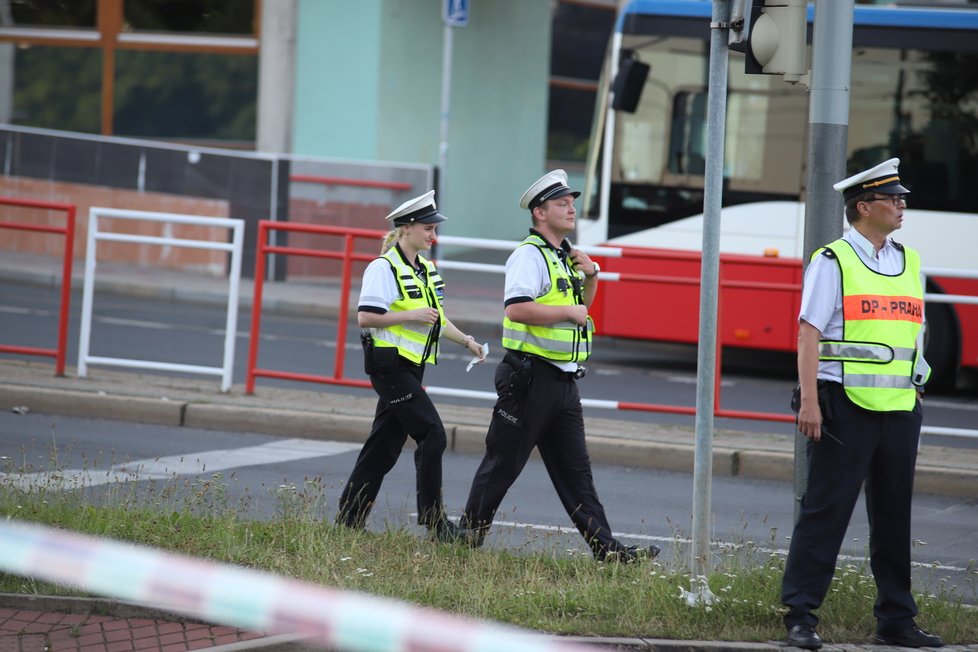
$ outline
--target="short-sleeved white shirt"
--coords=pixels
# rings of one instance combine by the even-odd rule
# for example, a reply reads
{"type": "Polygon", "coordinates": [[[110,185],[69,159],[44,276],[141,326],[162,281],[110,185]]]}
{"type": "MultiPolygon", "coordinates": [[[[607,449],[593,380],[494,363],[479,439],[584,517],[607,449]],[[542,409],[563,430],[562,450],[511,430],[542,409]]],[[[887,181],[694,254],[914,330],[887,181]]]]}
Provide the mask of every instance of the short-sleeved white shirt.
{"type": "Polygon", "coordinates": [[[518,246],[509,257],[506,262],[504,299],[508,304],[512,299],[522,298],[535,299],[547,293],[551,289],[550,277],[545,258],[535,245],[518,246]]]}
{"type": "MultiPolygon", "coordinates": [[[[841,274],[837,260],[819,254],[810,262],[804,277],[799,321],[805,321],[820,331],[822,339],[837,340],[843,338],[843,320],[841,274]]],[[[901,273],[904,268],[904,253],[888,238],[878,253],[873,244],[855,229],[849,228],[842,238],[852,244],[856,253],[868,268],[882,274],[893,275],[901,273]]],[[[818,377],[837,382],[842,382],[842,363],[834,361],[820,361],[818,377]]]]}
{"type": "MultiPolygon", "coordinates": [[[[507,260],[506,265],[504,299],[505,303],[510,303],[514,299],[527,298],[533,300],[547,293],[551,287],[550,276],[546,260],[537,246],[529,245],[524,245],[516,248],[507,260]]],[[[565,371],[573,372],[577,370],[579,365],[575,362],[557,362],[547,361],[565,371]]]]}
{"type": "Polygon", "coordinates": [[[370,262],[364,271],[358,304],[358,310],[364,307],[378,309],[373,311],[387,312],[392,304],[400,298],[400,291],[389,261],[384,258],[377,258],[370,262]]]}

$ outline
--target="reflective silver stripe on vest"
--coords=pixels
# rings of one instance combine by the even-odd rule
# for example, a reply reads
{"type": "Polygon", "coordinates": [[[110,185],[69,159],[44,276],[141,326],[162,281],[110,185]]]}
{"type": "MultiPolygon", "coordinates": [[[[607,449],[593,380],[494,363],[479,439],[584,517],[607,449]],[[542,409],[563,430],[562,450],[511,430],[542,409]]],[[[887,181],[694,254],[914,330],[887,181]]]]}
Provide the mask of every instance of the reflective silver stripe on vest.
{"type": "Polygon", "coordinates": [[[508,328],[504,328],[503,334],[503,338],[531,345],[546,350],[571,355],[575,353],[576,346],[574,341],[563,340],[547,338],[527,331],[508,328]]]}
{"type": "Polygon", "coordinates": [[[820,359],[836,361],[858,361],[887,363],[893,361],[913,361],[915,356],[915,349],[904,347],[892,347],[882,344],[845,342],[841,341],[821,341],[819,351],[820,359]]]}
{"type": "Polygon", "coordinates": [[[425,342],[416,342],[395,333],[387,329],[375,328],[371,328],[371,333],[375,338],[386,343],[392,344],[403,351],[412,353],[418,356],[423,356],[425,349],[425,342]]]}
{"type": "Polygon", "coordinates": [[[903,390],[915,388],[910,377],[906,376],[878,375],[868,374],[864,375],[860,374],[846,374],[843,383],[847,387],[875,388],[888,389],[899,389],[903,390]]]}

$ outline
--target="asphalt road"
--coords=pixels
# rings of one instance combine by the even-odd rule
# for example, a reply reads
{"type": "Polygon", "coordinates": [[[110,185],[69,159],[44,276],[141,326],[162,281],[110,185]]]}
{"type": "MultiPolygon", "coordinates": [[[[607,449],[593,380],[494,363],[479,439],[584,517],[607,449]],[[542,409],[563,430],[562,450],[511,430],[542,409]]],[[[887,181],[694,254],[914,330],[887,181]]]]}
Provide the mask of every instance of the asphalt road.
{"type": "MultiPolygon", "coordinates": [[[[162,495],[164,484],[179,490],[177,495],[192,495],[209,482],[208,498],[219,508],[234,507],[255,518],[270,518],[288,506],[306,505],[313,517],[332,519],[338,494],[354,463],[359,443],[286,439],[267,436],[37,414],[0,413],[0,481],[61,491],[86,484],[85,501],[119,500],[133,491],[146,500],[162,495]]],[[[688,561],[693,485],[692,475],[595,464],[595,482],[617,535],[633,544],[654,543],[662,548],[662,563],[682,569],[688,561]]],[[[914,503],[915,587],[935,591],[944,586],[958,586],[969,602],[978,602],[974,541],[978,538],[978,503],[965,499],[920,495],[914,503]]],[[[738,477],[714,477],[712,492],[712,537],[718,566],[731,546],[742,546],[760,556],[785,551],[794,515],[791,484],[738,477]]],[[[540,460],[533,458],[505,499],[489,542],[491,547],[521,550],[542,550],[561,555],[589,553],[561,507],[540,460]]],[[[368,527],[374,530],[403,527],[421,533],[414,523],[414,489],[413,446],[410,442],[386,480],[368,527]]],[[[481,456],[448,453],[444,459],[446,505],[451,516],[459,515],[481,456]]],[[[845,562],[864,569],[869,530],[862,501],[856,508],[843,550],[845,562]]]]}
{"type": "MultiPolygon", "coordinates": [[[[153,360],[220,367],[225,319],[224,307],[98,292],[94,304],[90,355],[153,360]]],[[[656,344],[608,338],[598,340],[587,378],[580,383],[583,398],[612,401],[694,406],[696,394],[696,352],[694,347],[656,344]]],[[[316,317],[277,314],[266,311],[262,318],[258,367],[318,375],[332,375],[335,356],[336,322],[316,317]]],[[[719,405],[748,411],[787,413],[787,401],[796,380],[793,355],[732,351],[725,353],[719,405]]],[[[51,347],[56,339],[57,289],[3,280],[0,284],[0,331],[3,341],[28,346],[51,347]]],[[[466,356],[450,344],[445,346],[440,364],[426,371],[426,385],[489,392],[491,388],[491,364],[465,373],[466,356]]],[[[925,405],[925,425],[973,429],[978,421],[978,401],[972,393],[930,394],[925,405]]],[[[585,414],[661,424],[693,426],[693,416],[619,410],[614,412],[588,407],[585,414]]],[[[243,383],[247,363],[251,311],[244,307],[239,314],[234,383],[243,383]]],[[[778,422],[716,419],[717,428],[792,435],[792,425],[778,422]]],[[[344,377],[365,379],[355,327],[350,329],[345,350],[344,377]]],[[[72,301],[67,360],[70,365],[77,363],[80,297],[72,301]]],[[[481,340],[490,342],[490,360],[499,360],[499,333],[497,327],[473,325],[469,330],[481,340]]],[[[978,447],[978,439],[928,436],[924,442],[947,446],[978,447]]],[[[261,378],[259,384],[310,388],[307,383],[261,378]]],[[[438,401],[489,406],[482,400],[440,397],[438,401]]],[[[331,386],[328,391],[363,395],[366,389],[331,386]]]]}

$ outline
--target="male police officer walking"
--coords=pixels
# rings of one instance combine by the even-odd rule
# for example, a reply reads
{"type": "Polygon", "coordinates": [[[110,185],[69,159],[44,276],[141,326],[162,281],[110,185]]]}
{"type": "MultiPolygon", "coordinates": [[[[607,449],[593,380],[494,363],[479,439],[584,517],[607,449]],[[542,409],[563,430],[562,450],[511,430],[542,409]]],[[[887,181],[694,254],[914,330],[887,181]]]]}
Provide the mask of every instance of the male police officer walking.
{"type": "Polygon", "coordinates": [[[568,188],[566,172],[555,169],[532,184],[519,201],[522,209],[530,211],[533,225],[530,234],[509,258],[506,267],[503,345],[506,352],[494,375],[498,395],[486,440],[486,454],[474,478],[462,520],[473,545],[480,546],[507,491],[522,471],[534,446],[538,448],[562,504],[598,560],[633,561],[642,556],[654,557],[660,551],[655,545],[646,550],[624,545],[614,538],[593,483],[585,439],[582,408],[576,380],[585,376],[582,364],[590,354],[594,325],[587,311],[596,294],[599,268],[584,252],[573,248],[565,238],[575,229],[574,199],[581,194],[568,188]]]}
{"type": "Polygon", "coordinates": [[[798,369],[800,381],[799,431],[808,438],[809,482],[792,537],[782,584],[782,603],[789,609],[784,617],[790,645],[811,649],[821,648],[814,611],[822,604],[833,575],[840,547],[863,482],[870,529],[870,558],[878,593],[874,611],[877,621],[876,643],[909,647],[941,647],[941,638],[921,630],[913,622],[918,610],[910,590],[911,506],[915,465],[922,415],[919,393],[930,372],[922,356],[923,294],[918,253],[888,238],[902,223],[907,193],[898,176],[899,159],[892,159],[834,185],[845,199],[848,234],[815,252],[805,275],[799,322],[798,369]]]}

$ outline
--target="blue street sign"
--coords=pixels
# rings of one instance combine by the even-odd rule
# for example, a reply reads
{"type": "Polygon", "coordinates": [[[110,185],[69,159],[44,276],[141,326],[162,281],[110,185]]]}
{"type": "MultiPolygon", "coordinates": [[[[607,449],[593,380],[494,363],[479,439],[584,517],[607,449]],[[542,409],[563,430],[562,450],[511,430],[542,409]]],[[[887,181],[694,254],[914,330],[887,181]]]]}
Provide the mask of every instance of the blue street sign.
{"type": "Polygon", "coordinates": [[[443,21],[446,26],[455,27],[463,27],[467,26],[469,17],[469,0],[443,0],[443,21]]]}

